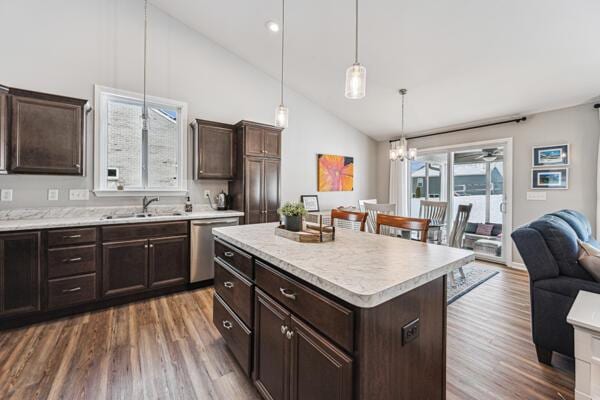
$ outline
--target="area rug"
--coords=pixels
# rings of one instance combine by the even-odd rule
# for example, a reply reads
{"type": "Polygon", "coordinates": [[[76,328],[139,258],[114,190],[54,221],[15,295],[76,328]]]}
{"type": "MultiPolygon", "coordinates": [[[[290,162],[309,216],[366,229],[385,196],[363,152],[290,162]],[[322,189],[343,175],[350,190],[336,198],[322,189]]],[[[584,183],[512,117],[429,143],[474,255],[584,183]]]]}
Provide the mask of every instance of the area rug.
{"type": "Polygon", "coordinates": [[[458,271],[454,272],[455,279],[453,284],[448,277],[447,284],[447,301],[449,305],[467,293],[496,275],[499,271],[471,264],[462,268],[465,274],[465,278],[461,277],[458,271]]]}

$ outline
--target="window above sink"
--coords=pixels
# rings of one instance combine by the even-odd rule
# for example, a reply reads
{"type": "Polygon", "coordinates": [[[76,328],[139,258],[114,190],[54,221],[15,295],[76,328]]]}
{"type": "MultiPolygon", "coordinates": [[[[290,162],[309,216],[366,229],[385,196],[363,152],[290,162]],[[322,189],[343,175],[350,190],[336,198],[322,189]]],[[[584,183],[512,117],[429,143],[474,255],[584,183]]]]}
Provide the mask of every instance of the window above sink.
{"type": "Polygon", "coordinates": [[[148,133],[145,138],[142,132],[143,94],[95,85],[95,103],[96,107],[94,141],[95,154],[94,171],[94,193],[98,196],[140,196],[159,193],[163,196],[184,196],[187,192],[187,103],[150,96],[146,97],[146,107],[148,118],[148,133]]]}

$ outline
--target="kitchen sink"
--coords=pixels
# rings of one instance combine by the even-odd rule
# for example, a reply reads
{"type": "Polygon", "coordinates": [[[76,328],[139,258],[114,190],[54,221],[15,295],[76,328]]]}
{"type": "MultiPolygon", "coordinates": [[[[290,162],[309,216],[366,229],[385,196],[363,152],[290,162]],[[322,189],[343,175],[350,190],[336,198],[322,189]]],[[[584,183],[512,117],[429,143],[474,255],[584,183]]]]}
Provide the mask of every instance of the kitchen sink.
{"type": "Polygon", "coordinates": [[[134,213],[130,214],[112,215],[107,215],[100,218],[103,220],[126,219],[136,218],[159,217],[174,216],[178,216],[185,215],[181,212],[170,212],[166,213],[134,213]]]}

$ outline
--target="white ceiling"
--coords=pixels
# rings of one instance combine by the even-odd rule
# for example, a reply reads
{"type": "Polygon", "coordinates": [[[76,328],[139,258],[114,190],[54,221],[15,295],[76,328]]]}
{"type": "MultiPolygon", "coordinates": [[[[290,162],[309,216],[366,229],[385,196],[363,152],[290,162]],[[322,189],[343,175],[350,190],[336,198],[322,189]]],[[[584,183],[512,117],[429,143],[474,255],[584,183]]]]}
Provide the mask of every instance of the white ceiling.
{"type": "MultiPolygon", "coordinates": [[[[400,97],[396,91],[403,86],[409,90],[406,99],[406,132],[418,132],[465,123],[559,108],[590,101],[600,95],[600,0],[373,0],[360,2],[360,62],[367,67],[367,97],[361,100],[347,100],[344,96],[344,70],[353,62],[354,0],[287,0],[286,5],[286,84],[368,135],[380,140],[396,136],[400,128],[400,97]]],[[[268,32],[264,25],[266,20],[280,20],[281,0],[151,0],[153,4],[274,77],[279,77],[279,35],[268,32]]]]}

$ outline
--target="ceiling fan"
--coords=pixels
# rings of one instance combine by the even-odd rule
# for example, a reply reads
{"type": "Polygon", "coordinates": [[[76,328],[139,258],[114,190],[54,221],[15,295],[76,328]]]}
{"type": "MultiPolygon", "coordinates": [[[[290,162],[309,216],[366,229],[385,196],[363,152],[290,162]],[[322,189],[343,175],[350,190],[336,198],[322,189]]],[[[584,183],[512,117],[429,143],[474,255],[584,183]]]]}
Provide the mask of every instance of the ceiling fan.
{"type": "Polygon", "coordinates": [[[498,157],[502,155],[502,149],[496,148],[492,148],[490,149],[482,149],[482,154],[477,157],[476,159],[482,159],[487,162],[491,162],[495,161],[498,157]]]}

